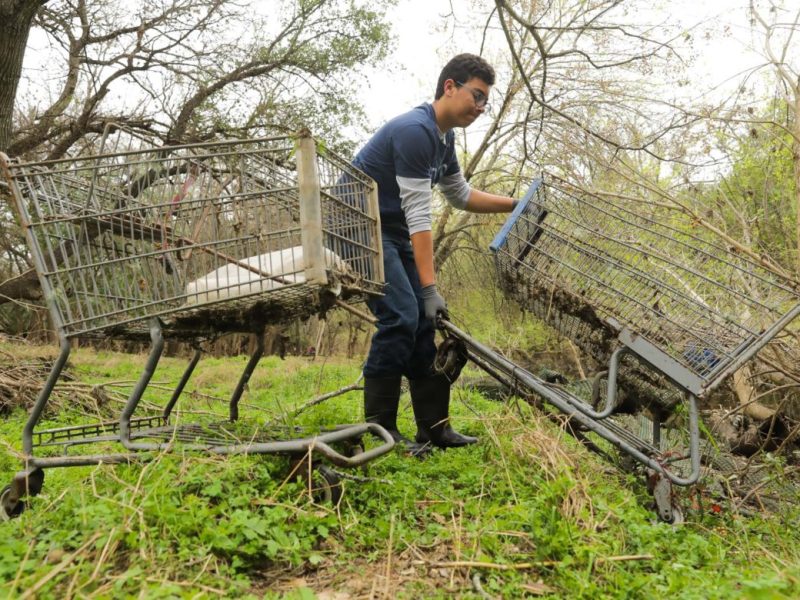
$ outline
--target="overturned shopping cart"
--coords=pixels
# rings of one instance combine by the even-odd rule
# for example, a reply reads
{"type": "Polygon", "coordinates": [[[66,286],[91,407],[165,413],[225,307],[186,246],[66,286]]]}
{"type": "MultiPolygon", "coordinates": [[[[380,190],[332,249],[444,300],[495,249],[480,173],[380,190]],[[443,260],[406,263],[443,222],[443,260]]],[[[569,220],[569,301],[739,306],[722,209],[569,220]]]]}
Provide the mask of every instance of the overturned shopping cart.
{"type": "Polygon", "coordinates": [[[670,484],[689,485],[697,481],[702,470],[697,404],[771,342],[800,312],[800,285],[780,268],[738,246],[724,244],[720,237],[705,233],[673,208],[634,200],[592,195],[565,186],[558,188],[538,180],[527,192],[492,243],[501,288],[513,299],[568,338],[601,367],[584,391],[538,377],[476,341],[448,321],[441,324],[447,334],[465,341],[471,359],[509,386],[540,397],[569,417],[574,426],[603,438],[646,467],[660,517],[669,522],[677,517],[670,484]],[[620,424],[617,413],[647,409],[653,424],[646,435],[620,424]],[[683,423],[689,448],[665,448],[662,426],[667,421],[683,423]]]}
{"type": "MultiPolygon", "coordinates": [[[[239,401],[264,349],[263,336],[265,326],[322,313],[336,305],[346,307],[381,291],[383,276],[376,184],[334,153],[319,146],[308,134],[163,147],[119,129],[108,129],[91,156],[36,163],[22,163],[0,156],[62,350],[32,409],[22,434],[24,468],[2,492],[0,507],[6,516],[17,514],[24,507],[20,498],[40,492],[46,468],[142,460],[175,446],[214,454],[279,453],[297,458],[310,452],[340,467],[357,467],[389,451],[394,444],[386,430],[372,423],[343,426],[313,436],[278,438],[269,430],[230,426],[239,419],[239,401]],[[117,421],[44,429],[37,428],[54,387],[70,353],[70,339],[80,337],[150,340],[151,350],[145,366],[117,421]],[[200,358],[200,341],[234,332],[254,334],[256,347],[229,400],[227,423],[175,423],[175,407],[200,358]],[[161,414],[136,416],[137,408],[161,356],[166,338],[191,341],[197,350],[161,414]],[[380,442],[365,452],[352,453],[337,447],[361,448],[360,440],[365,434],[380,442]]],[[[328,487],[338,485],[334,472],[321,464],[314,476],[328,487]]]]}

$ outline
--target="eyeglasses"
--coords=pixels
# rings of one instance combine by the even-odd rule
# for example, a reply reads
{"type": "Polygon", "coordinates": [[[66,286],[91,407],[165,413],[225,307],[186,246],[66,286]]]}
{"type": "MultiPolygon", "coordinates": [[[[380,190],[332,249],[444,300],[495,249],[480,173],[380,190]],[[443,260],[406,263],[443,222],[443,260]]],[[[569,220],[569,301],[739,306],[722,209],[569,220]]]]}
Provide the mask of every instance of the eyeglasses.
{"type": "Polygon", "coordinates": [[[482,91],[477,89],[462,82],[455,80],[456,85],[463,87],[469,90],[473,97],[476,107],[486,110],[489,110],[488,98],[482,91]]]}

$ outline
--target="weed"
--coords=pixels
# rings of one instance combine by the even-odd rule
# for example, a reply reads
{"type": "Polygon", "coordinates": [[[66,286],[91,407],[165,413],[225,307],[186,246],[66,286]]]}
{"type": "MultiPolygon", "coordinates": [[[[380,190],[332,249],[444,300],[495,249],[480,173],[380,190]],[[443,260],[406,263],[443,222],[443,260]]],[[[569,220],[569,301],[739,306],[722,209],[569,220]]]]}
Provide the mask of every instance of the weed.
{"type": "MultiPolygon", "coordinates": [[[[681,528],[658,523],[646,505],[643,484],[612,469],[530,406],[490,402],[471,390],[458,389],[453,398],[453,422],[460,430],[480,437],[483,443],[417,460],[394,453],[371,463],[366,479],[359,471],[344,481],[345,495],[338,507],[315,504],[304,482],[289,478],[287,458],[248,456],[213,457],[200,453],[163,453],[147,464],[49,469],[43,491],[19,518],[0,525],[0,596],[73,597],[253,597],[301,599],[336,595],[412,598],[545,596],[579,598],[792,598],[800,594],[797,508],[789,504],[779,515],[693,514],[681,528]]],[[[243,401],[242,416],[251,423],[302,426],[312,430],[362,419],[358,391],[335,397],[293,418],[292,412],[313,396],[354,383],[358,377],[359,363],[332,359],[326,362],[268,357],[257,368],[243,401]]],[[[243,358],[204,360],[182,398],[177,416],[182,422],[211,415],[226,416],[226,400],[246,362],[243,358]]],[[[145,358],[79,350],[71,359],[81,382],[94,385],[134,381],[145,358]]],[[[0,470],[7,481],[18,468],[19,436],[26,414],[18,409],[1,423],[0,470]]],[[[164,404],[186,361],[163,359],[146,399],[154,406],[164,404]]],[[[49,418],[54,425],[93,420],[94,416],[66,410],[49,418]]],[[[413,433],[413,418],[405,396],[398,424],[406,434],[413,433]]]]}

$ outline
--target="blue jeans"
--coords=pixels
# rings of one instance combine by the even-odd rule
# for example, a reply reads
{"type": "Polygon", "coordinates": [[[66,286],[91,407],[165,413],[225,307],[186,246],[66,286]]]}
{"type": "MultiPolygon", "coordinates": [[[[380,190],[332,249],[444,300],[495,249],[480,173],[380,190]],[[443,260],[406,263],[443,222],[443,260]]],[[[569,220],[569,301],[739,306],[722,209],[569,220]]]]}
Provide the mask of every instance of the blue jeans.
{"type": "Polygon", "coordinates": [[[433,372],[432,367],[436,351],[434,326],[432,321],[425,317],[419,277],[414,260],[412,247],[407,235],[382,231],[383,258],[386,284],[383,297],[369,299],[368,306],[378,320],[377,331],[373,336],[370,350],[363,371],[366,378],[378,378],[404,375],[409,379],[419,379],[431,376],[433,372]]]}

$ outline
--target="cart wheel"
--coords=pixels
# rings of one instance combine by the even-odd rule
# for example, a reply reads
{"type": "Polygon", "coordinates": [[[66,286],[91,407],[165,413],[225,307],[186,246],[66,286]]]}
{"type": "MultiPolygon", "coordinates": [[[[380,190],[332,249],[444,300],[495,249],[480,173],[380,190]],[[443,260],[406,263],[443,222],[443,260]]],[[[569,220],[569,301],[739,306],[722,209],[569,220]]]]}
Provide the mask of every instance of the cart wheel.
{"type": "Polygon", "coordinates": [[[671,525],[675,526],[683,524],[685,520],[682,509],[676,505],[672,505],[672,519],[670,522],[671,525]]]}
{"type": "Polygon", "coordinates": [[[27,477],[27,494],[32,497],[37,495],[42,491],[44,480],[44,469],[36,468],[29,473],[27,477]]]}
{"type": "MultiPolygon", "coordinates": [[[[353,458],[364,453],[365,452],[365,448],[362,442],[357,442],[352,445],[348,448],[347,455],[349,458],[353,458]]],[[[360,466],[359,468],[362,474],[366,475],[368,470],[368,465],[365,463],[360,466]]]]}
{"type": "Polygon", "coordinates": [[[0,522],[7,521],[20,515],[25,510],[25,503],[21,500],[19,500],[10,506],[11,485],[6,485],[0,493],[0,522]]]}
{"type": "Polygon", "coordinates": [[[312,474],[311,484],[312,486],[312,495],[314,502],[320,504],[329,503],[336,507],[341,500],[342,494],[342,489],[341,480],[338,474],[330,468],[324,465],[315,465],[312,474]]]}
{"type": "Polygon", "coordinates": [[[666,523],[674,526],[683,524],[685,521],[685,517],[682,509],[677,503],[672,503],[669,509],[669,516],[666,510],[659,510],[657,506],[654,507],[657,517],[660,522],[666,523]]]}
{"type": "Polygon", "coordinates": [[[362,442],[359,441],[348,446],[346,455],[351,458],[359,455],[365,453],[365,448],[362,442]]]}

